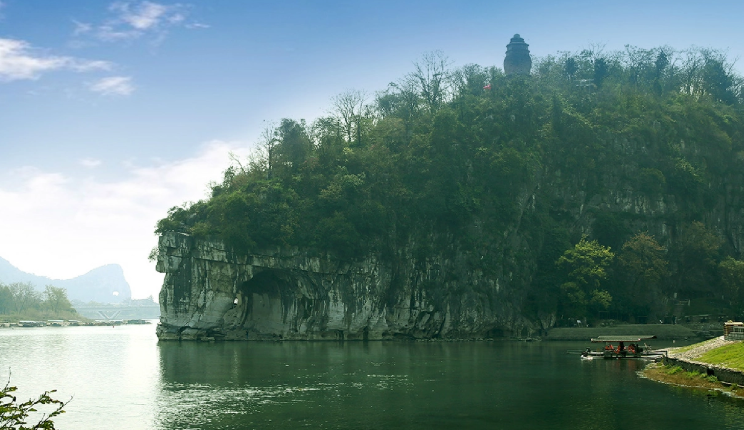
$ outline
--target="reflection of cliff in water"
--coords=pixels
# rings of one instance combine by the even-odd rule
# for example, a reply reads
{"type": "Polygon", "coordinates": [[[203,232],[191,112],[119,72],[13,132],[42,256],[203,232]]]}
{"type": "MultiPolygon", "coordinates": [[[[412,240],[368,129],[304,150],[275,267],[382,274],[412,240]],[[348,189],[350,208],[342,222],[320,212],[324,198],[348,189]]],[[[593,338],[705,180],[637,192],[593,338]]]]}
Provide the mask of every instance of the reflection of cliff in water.
{"type": "Polygon", "coordinates": [[[299,427],[401,429],[457,428],[464,429],[501,428],[596,428],[597,421],[587,420],[587,416],[601,416],[607,424],[626,421],[628,409],[649,428],[683,428],[691,420],[704,423],[706,428],[736,429],[731,423],[744,421],[744,409],[725,408],[726,401],[703,406],[700,398],[686,392],[672,393],[669,387],[639,378],[636,373],[644,363],[631,360],[581,360],[565,351],[576,347],[578,343],[456,342],[160,342],[158,346],[162,379],[157,411],[160,428],[255,428],[294,429],[299,427]]]}

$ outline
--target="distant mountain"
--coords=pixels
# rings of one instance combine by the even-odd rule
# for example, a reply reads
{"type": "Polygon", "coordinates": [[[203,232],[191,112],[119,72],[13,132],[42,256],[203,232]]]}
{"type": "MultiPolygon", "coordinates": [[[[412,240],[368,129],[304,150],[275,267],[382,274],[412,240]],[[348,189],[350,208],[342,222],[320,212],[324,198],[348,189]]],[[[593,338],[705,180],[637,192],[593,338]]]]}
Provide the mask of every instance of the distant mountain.
{"type": "Polygon", "coordinates": [[[27,273],[20,270],[4,259],[0,257],[0,283],[8,284],[16,282],[28,282],[32,284],[39,290],[43,290],[47,284],[66,289],[70,300],[79,300],[85,302],[95,301],[101,303],[121,303],[131,299],[131,289],[124,277],[122,268],[117,264],[106,265],[92,270],[85,274],[71,279],[59,280],[27,273]]]}

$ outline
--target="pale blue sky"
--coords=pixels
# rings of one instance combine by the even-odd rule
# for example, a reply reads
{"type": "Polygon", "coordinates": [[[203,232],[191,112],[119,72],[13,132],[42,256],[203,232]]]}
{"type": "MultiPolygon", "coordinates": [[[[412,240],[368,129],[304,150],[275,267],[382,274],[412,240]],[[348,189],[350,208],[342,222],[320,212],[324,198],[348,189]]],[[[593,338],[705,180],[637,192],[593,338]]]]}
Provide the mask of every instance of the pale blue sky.
{"type": "Polygon", "coordinates": [[[102,264],[121,263],[136,298],[158,293],[162,278],[145,259],[154,242],[153,225],[171,205],[204,197],[208,180],[217,180],[228,162],[229,149],[245,155],[258,136],[264,121],[276,121],[284,117],[312,119],[327,112],[331,97],[351,88],[373,94],[412,70],[412,63],[427,51],[442,50],[456,67],[469,63],[501,67],[507,43],[514,33],[521,33],[535,57],[602,44],[610,52],[628,44],[646,48],[668,45],[682,50],[693,45],[727,50],[731,58],[742,58],[744,2],[654,1],[595,2],[583,1],[260,1],[216,0],[187,2],[0,0],[0,255],[21,269],[52,277],[73,277],[102,264]]]}

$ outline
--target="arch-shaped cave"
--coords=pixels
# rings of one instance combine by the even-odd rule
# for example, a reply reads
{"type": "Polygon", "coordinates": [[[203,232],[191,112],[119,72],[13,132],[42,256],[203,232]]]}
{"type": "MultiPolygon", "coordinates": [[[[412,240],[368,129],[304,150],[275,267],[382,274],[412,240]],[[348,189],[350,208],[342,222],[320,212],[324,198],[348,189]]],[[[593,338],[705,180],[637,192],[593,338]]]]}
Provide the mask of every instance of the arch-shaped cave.
{"type": "Polygon", "coordinates": [[[279,297],[281,294],[281,288],[283,284],[286,284],[286,280],[281,276],[280,271],[268,269],[270,270],[264,270],[256,274],[249,280],[244,283],[240,289],[243,294],[247,296],[254,294],[267,295],[270,297],[279,297]]]}
{"type": "Polygon", "coordinates": [[[292,305],[286,301],[291,299],[292,277],[285,271],[270,269],[263,269],[239,287],[235,305],[241,310],[242,318],[242,325],[249,339],[281,339],[287,328],[285,318],[286,311],[292,305]]]}

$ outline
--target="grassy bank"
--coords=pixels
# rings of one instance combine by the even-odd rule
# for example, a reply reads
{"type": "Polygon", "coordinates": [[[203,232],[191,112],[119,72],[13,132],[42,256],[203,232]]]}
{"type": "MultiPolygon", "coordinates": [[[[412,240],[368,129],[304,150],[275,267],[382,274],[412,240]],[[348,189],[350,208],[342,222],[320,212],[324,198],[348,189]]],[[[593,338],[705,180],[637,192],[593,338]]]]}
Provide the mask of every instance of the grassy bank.
{"type": "Polygon", "coordinates": [[[727,341],[721,336],[701,342],[686,346],[677,348],[672,348],[668,350],[669,357],[719,366],[740,371],[744,371],[744,342],[740,341],[727,341]]]}
{"type": "Polygon", "coordinates": [[[744,343],[740,342],[736,342],[713,349],[700,356],[697,360],[706,363],[722,366],[740,371],[744,371],[744,343]]]}
{"type": "Polygon", "coordinates": [[[696,334],[693,330],[681,325],[659,324],[629,324],[609,327],[600,327],[554,328],[548,331],[546,340],[577,341],[587,341],[591,338],[595,338],[599,336],[624,335],[654,335],[661,340],[674,340],[695,338],[696,334]]]}
{"type": "Polygon", "coordinates": [[[725,384],[721,382],[714,376],[708,376],[702,373],[686,371],[679,366],[666,366],[661,363],[655,363],[647,365],[642,374],[647,378],[655,381],[683,387],[709,391],[713,390],[744,399],[744,387],[741,387],[736,384],[725,384]]]}

